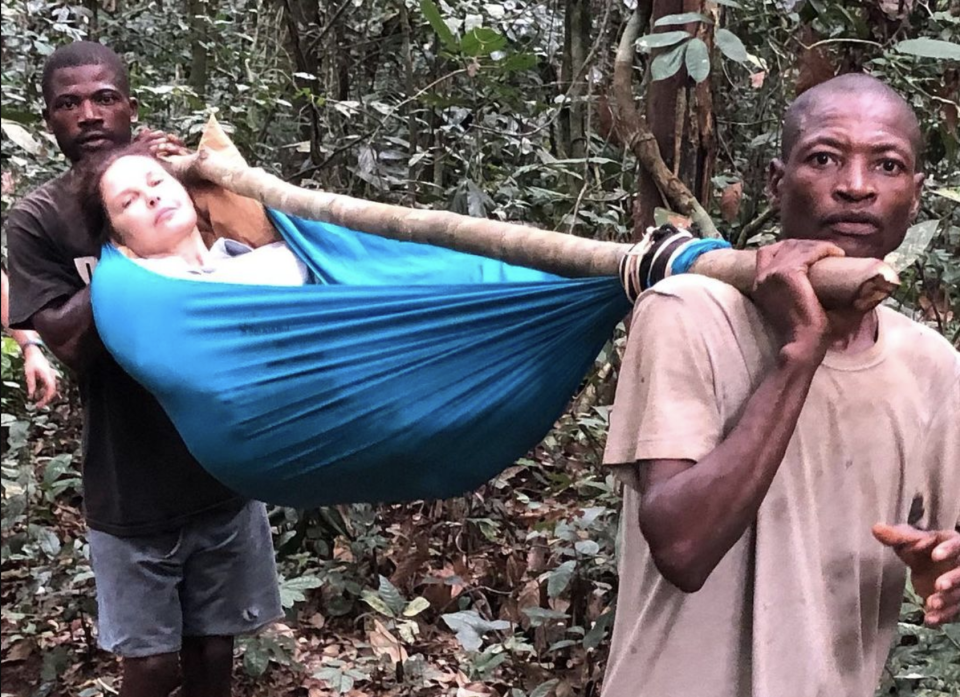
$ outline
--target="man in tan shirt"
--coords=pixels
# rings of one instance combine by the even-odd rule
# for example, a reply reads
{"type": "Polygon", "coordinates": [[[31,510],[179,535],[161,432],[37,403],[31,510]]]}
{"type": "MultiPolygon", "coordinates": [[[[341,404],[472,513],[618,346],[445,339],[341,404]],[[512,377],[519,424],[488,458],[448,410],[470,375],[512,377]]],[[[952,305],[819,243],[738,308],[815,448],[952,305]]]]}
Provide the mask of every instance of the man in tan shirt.
{"type": "Polygon", "coordinates": [[[770,193],[781,214],[784,241],[759,251],[757,288],[750,300],[720,282],[692,276],[671,277],[640,296],[623,364],[604,458],[625,480],[620,592],[603,697],[872,697],[892,643],[908,565],[916,588],[925,598],[926,623],[936,626],[957,617],[960,603],[960,356],[942,336],[886,307],[864,314],[824,311],[806,277],[809,266],[829,254],[882,258],[899,246],[918,208],[923,176],[917,171],[920,136],[915,114],[897,94],[871,77],[847,74],[806,92],[787,110],[781,158],[770,165],[770,193]]]}

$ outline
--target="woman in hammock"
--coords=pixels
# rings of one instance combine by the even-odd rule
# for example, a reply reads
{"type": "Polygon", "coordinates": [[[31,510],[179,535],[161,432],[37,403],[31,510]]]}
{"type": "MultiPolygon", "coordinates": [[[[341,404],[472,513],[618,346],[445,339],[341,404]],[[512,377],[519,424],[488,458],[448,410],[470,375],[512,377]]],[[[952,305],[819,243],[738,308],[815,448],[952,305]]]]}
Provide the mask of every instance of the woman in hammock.
{"type": "Polygon", "coordinates": [[[127,250],[135,262],[159,274],[201,281],[280,286],[304,285],[313,281],[311,273],[299,258],[282,242],[274,242],[255,249],[237,241],[221,238],[208,248],[197,226],[197,212],[187,190],[144,145],[134,144],[113,152],[93,165],[87,175],[81,178],[79,197],[91,219],[103,223],[90,229],[103,229],[101,242],[110,241],[127,250]]]}

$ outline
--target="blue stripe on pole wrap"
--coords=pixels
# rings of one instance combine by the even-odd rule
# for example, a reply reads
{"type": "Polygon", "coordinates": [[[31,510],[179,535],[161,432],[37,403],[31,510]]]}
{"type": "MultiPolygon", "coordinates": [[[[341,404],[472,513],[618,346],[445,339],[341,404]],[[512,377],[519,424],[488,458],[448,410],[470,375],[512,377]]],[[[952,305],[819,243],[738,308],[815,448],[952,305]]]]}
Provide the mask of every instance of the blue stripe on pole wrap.
{"type": "Polygon", "coordinates": [[[707,239],[694,239],[683,247],[676,255],[671,264],[668,275],[674,275],[688,272],[696,260],[703,254],[714,250],[731,248],[731,244],[725,240],[712,238],[707,239]]]}

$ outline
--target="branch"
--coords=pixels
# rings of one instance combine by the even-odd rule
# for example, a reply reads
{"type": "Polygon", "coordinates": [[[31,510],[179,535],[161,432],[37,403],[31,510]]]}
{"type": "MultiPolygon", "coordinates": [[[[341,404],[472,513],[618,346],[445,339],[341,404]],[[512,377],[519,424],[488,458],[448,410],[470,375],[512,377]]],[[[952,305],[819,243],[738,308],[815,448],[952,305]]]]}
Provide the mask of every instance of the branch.
{"type": "Polygon", "coordinates": [[[735,245],[736,249],[744,249],[749,239],[766,223],[775,217],[778,211],[773,207],[769,207],[755,218],[745,224],[742,229],[735,245]]]}
{"type": "MultiPolygon", "coordinates": [[[[327,222],[387,238],[444,247],[572,278],[618,275],[620,261],[634,245],[600,241],[493,220],[466,216],[450,212],[409,208],[296,187],[261,169],[235,165],[216,152],[204,149],[199,154],[169,159],[173,170],[180,178],[198,176],[274,209],[307,219],[327,222]]],[[[810,281],[823,305],[831,309],[852,306],[863,312],[881,301],[898,285],[897,275],[889,266],[874,258],[825,258],[810,269],[810,281]]],[[[726,282],[748,295],[753,290],[756,262],[756,252],[725,249],[704,253],[692,266],[691,271],[726,282]]]]}
{"type": "Polygon", "coordinates": [[[308,53],[312,53],[316,50],[320,43],[326,35],[335,25],[342,13],[352,4],[352,0],[346,0],[337,10],[327,25],[320,30],[318,35],[311,43],[308,49],[308,53]]]}
{"type": "MultiPolygon", "coordinates": [[[[570,97],[577,83],[584,79],[592,63],[605,36],[611,13],[612,0],[607,0],[600,30],[577,73],[573,76],[567,89],[563,94],[561,103],[565,104],[570,97]]],[[[557,120],[562,109],[556,109],[553,113],[545,122],[529,131],[518,133],[522,137],[530,137],[537,134],[553,125],[557,120]]]]}
{"type": "Polygon", "coordinates": [[[666,166],[656,140],[646,120],[635,105],[632,86],[635,45],[643,22],[643,11],[644,3],[638,2],[637,7],[627,24],[620,41],[614,64],[613,93],[615,98],[614,127],[625,146],[631,151],[659,188],[677,211],[691,218],[704,236],[717,238],[721,237],[709,215],[678,176],[666,166]]]}
{"type": "Polygon", "coordinates": [[[502,260],[506,262],[569,277],[617,276],[620,259],[632,245],[596,240],[499,221],[460,215],[452,212],[417,209],[357,199],[342,195],[296,187],[259,168],[239,167],[225,160],[217,152],[202,150],[199,154],[170,160],[178,176],[198,176],[236,193],[259,201],[268,207],[307,219],[327,222],[387,238],[429,244],[502,260]]]}
{"type": "Polygon", "coordinates": [[[361,143],[376,136],[390,118],[399,118],[398,113],[404,106],[418,99],[424,94],[440,83],[457,75],[468,72],[467,68],[455,70],[435,80],[412,96],[403,100],[389,110],[373,128],[346,144],[335,149],[320,163],[301,170],[292,175],[289,179],[297,179],[301,180],[324,168],[336,157],[340,154],[355,147],[361,143]]]}

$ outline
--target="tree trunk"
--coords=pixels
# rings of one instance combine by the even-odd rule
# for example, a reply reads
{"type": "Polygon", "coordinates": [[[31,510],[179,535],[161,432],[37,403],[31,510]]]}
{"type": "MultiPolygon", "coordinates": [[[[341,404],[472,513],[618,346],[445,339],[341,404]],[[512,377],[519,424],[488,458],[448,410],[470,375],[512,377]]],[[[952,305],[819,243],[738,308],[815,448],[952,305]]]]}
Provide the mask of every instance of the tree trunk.
{"type": "MultiPolygon", "coordinates": [[[[411,29],[408,12],[405,3],[401,0],[399,7],[402,23],[403,40],[402,45],[405,79],[405,92],[408,97],[416,94],[414,63],[411,38],[411,29]]],[[[407,122],[408,148],[408,162],[417,155],[419,139],[418,124],[416,114],[416,104],[414,100],[410,100],[404,107],[407,122]]],[[[408,165],[407,178],[408,203],[412,206],[417,200],[418,165],[408,165]]]]}
{"type": "MultiPolygon", "coordinates": [[[[683,66],[672,78],[649,82],[646,103],[646,118],[667,167],[685,183],[693,195],[704,207],[708,206],[712,193],[711,184],[716,154],[710,79],[694,86],[683,66]]],[[[641,175],[634,205],[635,236],[641,235],[643,230],[654,224],[654,209],[659,206],[669,206],[653,178],[646,172],[641,175]]],[[[650,27],[662,16],[686,12],[699,12],[709,16],[705,0],[653,0],[650,27]]],[[[712,27],[701,22],[682,26],[671,26],[653,29],[657,32],[685,29],[712,47],[712,27]]]]}
{"type": "Polygon", "coordinates": [[[560,87],[563,93],[567,94],[570,100],[561,113],[559,123],[561,146],[561,156],[565,158],[583,158],[586,152],[586,106],[583,101],[585,90],[585,77],[583,70],[590,39],[591,27],[590,0],[566,0],[564,19],[564,42],[563,61],[561,66],[560,87]]]}
{"type": "MultiPolygon", "coordinates": [[[[689,216],[704,236],[720,237],[708,214],[684,183],[666,164],[659,146],[645,118],[636,107],[633,91],[633,78],[636,41],[645,22],[645,7],[639,3],[637,8],[626,25],[620,39],[614,64],[613,89],[616,107],[613,113],[614,129],[619,141],[636,156],[645,173],[650,175],[658,190],[673,206],[675,210],[689,216]]],[[[643,230],[635,228],[635,239],[639,239],[643,230]]]]}
{"type": "MultiPolygon", "coordinates": [[[[316,76],[319,70],[319,65],[316,52],[308,50],[304,43],[300,27],[308,25],[303,10],[297,0],[281,0],[283,18],[286,25],[288,53],[293,56],[295,72],[314,77],[294,77],[295,83],[298,89],[304,89],[315,95],[319,90],[319,82],[316,76]]],[[[318,165],[321,161],[320,144],[321,140],[320,125],[316,107],[311,96],[298,96],[295,103],[301,113],[306,112],[308,118],[301,123],[301,137],[310,143],[310,160],[313,165],[318,165]]]]}
{"type": "Polygon", "coordinates": [[[210,26],[217,9],[215,0],[188,0],[188,6],[191,40],[191,65],[189,79],[189,85],[201,99],[205,99],[208,79],[208,48],[210,37],[210,26]]]}

